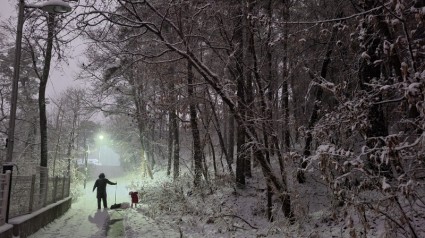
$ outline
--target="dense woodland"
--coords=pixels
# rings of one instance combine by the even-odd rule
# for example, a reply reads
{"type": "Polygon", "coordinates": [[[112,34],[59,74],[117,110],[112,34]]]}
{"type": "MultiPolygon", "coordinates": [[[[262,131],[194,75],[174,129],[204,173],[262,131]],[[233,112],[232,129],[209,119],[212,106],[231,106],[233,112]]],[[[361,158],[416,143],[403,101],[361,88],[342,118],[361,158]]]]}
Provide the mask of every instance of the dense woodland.
{"type": "MultiPolygon", "coordinates": [[[[76,8],[72,13],[54,18],[38,12],[28,12],[24,35],[15,153],[24,173],[44,160],[52,173],[71,172],[77,179],[83,177],[73,164],[74,159],[86,156],[86,151],[95,144],[94,136],[101,129],[111,135],[110,145],[121,154],[122,164],[129,170],[146,166],[153,170],[166,169],[169,176],[178,181],[183,171],[190,170],[193,190],[208,190],[216,179],[226,177],[232,180],[236,189],[246,189],[254,177],[264,181],[266,215],[271,222],[278,212],[294,223],[306,215],[299,207],[306,207],[296,189],[319,179],[333,196],[328,206],[335,211],[335,216],[344,216],[343,209],[352,209],[367,235],[372,215],[384,217],[390,234],[418,238],[421,233],[412,225],[414,216],[424,218],[425,138],[425,1],[421,0],[192,0],[141,0],[82,0],[72,6],[76,8]],[[83,41],[86,48],[79,78],[85,87],[68,89],[59,99],[48,100],[46,128],[42,127],[43,82],[47,81],[50,59],[66,61],[67,46],[76,41],[83,41]],[[107,118],[101,123],[94,119],[100,111],[107,118]]],[[[12,70],[14,27],[3,23],[0,38],[0,81],[0,133],[6,138],[12,70]]],[[[354,229],[350,236],[357,237],[354,229]]]]}

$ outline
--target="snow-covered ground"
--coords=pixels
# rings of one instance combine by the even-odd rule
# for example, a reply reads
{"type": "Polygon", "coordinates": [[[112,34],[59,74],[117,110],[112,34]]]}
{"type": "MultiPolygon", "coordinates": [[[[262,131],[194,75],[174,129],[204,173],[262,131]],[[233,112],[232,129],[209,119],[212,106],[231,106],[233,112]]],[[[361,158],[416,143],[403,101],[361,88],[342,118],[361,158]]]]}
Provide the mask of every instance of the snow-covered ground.
{"type": "MultiPolygon", "coordinates": [[[[102,235],[106,234],[105,231],[106,226],[103,225],[109,220],[108,211],[98,211],[97,208],[96,192],[92,192],[94,181],[90,181],[87,185],[82,197],[78,198],[78,200],[72,204],[70,210],[64,215],[47,226],[41,229],[30,237],[38,238],[75,237],[107,237],[102,235]]],[[[117,201],[123,200],[126,198],[125,194],[126,190],[118,180],[118,186],[107,185],[108,201],[109,205],[114,203],[115,189],[117,193],[117,201]]],[[[114,181],[116,180],[112,179],[110,180],[114,181]]]]}
{"type": "MultiPolygon", "coordinates": [[[[154,172],[154,179],[131,175],[110,180],[119,182],[117,186],[108,186],[108,204],[112,205],[115,201],[115,191],[117,203],[130,202],[129,191],[139,191],[142,203],[136,208],[131,208],[123,210],[105,210],[97,211],[95,193],[91,191],[93,180],[89,183],[84,195],[75,202],[67,213],[47,226],[31,236],[31,238],[82,237],[100,238],[105,237],[127,237],[131,238],[148,237],[245,237],[316,237],[352,237],[353,231],[360,236],[364,235],[362,223],[356,215],[357,211],[330,209],[330,195],[325,185],[309,176],[306,184],[298,184],[292,194],[294,210],[297,215],[297,221],[291,225],[281,214],[281,207],[273,207],[274,221],[270,223],[266,218],[266,199],[263,179],[258,175],[248,181],[247,189],[237,189],[232,179],[227,176],[219,176],[210,179],[210,184],[200,191],[193,191],[192,178],[189,173],[182,173],[179,181],[174,183],[162,170],[154,172]],[[347,214],[337,214],[343,211],[347,214]]],[[[367,237],[391,237],[391,230],[380,217],[369,220],[370,225],[367,231],[367,237]]],[[[424,216],[419,214],[413,222],[420,235],[425,234],[423,226],[424,216]]]]}
{"type": "MultiPolygon", "coordinates": [[[[166,228],[157,226],[154,221],[143,215],[141,206],[136,209],[115,210],[107,209],[97,210],[96,192],[92,192],[92,187],[95,181],[90,181],[84,191],[83,195],[73,203],[70,210],[62,216],[29,237],[34,238],[73,238],[77,237],[81,238],[88,237],[94,238],[111,237],[177,237],[180,235],[171,229],[167,230],[166,228]],[[142,234],[149,234],[147,236],[142,234]]],[[[112,181],[118,182],[117,186],[111,185],[107,185],[108,203],[108,207],[115,203],[115,193],[116,195],[116,203],[130,202],[129,191],[137,185],[136,178],[131,176],[116,178],[108,178],[112,181]]]]}

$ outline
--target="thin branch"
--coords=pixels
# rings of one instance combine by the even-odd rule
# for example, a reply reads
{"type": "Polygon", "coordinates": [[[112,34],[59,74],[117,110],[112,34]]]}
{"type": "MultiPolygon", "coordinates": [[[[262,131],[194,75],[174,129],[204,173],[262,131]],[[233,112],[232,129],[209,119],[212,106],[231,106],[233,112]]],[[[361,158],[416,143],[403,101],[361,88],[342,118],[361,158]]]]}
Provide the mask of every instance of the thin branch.
{"type": "Polygon", "coordinates": [[[386,100],[378,102],[373,103],[373,105],[379,105],[383,104],[392,103],[400,102],[405,100],[405,99],[404,95],[403,97],[389,100],[386,100]]]}
{"type": "Polygon", "coordinates": [[[273,22],[276,24],[317,24],[334,22],[338,22],[351,19],[360,16],[365,15],[371,12],[378,10],[382,8],[388,4],[384,4],[383,6],[376,7],[369,10],[365,11],[355,14],[345,17],[335,18],[331,19],[327,19],[314,21],[305,21],[287,22],[286,21],[280,22],[273,22]]]}
{"type": "Polygon", "coordinates": [[[244,222],[252,228],[255,229],[260,229],[250,224],[249,222],[237,215],[229,214],[222,214],[222,215],[214,217],[215,218],[229,217],[238,218],[244,222]]]}

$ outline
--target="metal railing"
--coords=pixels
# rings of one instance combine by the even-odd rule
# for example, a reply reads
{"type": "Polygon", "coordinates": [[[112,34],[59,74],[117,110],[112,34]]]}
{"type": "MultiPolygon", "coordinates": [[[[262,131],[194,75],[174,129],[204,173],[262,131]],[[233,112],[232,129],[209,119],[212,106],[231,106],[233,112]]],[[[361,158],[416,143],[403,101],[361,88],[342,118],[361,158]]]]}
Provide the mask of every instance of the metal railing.
{"type": "MultiPolygon", "coordinates": [[[[54,203],[69,196],[70,192],[70,181],[69,177],[48,177],[48,172],[46,168],[38,169],[36,174],[25,176],[17,176],[13,175],[11,181],[11,188],[9,210],[9,219],[15,217],[31,213],[53,203],[54,203]]],[[[10,172],[6,173],[0,175],[0,226],[6,222],[6,214],[8,205],[7,200],[10,178],[10,172]]]]}

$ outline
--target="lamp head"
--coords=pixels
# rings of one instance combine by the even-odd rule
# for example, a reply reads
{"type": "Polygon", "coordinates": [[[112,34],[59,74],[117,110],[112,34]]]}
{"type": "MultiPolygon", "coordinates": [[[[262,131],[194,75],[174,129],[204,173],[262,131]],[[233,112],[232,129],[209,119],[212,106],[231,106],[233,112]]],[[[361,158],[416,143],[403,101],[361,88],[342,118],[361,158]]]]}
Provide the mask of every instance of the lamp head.
{"type": "Polygon", "coordinates": [[[50,13],[66,13],[71,11],[72,9],[70,5],[66,2],[62,0],[49,0],[45,2],[39,7],[44,11],[50,13]]]}

